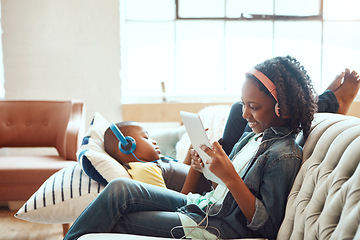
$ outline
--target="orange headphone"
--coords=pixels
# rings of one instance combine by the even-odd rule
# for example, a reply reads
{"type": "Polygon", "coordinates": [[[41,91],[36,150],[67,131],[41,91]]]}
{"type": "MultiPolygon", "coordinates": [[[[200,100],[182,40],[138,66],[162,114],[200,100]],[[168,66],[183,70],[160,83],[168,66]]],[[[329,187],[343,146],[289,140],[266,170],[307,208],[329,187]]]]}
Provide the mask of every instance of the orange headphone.
{"type": "MultiPolygon", "coordinates": [[[[275,109],[274,109],[277,116],[280,117],[280,110],[278,102],[276,87],[275,85],[266,75],[259,71],[255,69],[251,69],[251,70],[246,73],[248,73],[254,75],[268,90],[274,98],[276,101],[275,109]]],[[[288,116],[283,116],[283,118],[288,118],[288,116]]]]}

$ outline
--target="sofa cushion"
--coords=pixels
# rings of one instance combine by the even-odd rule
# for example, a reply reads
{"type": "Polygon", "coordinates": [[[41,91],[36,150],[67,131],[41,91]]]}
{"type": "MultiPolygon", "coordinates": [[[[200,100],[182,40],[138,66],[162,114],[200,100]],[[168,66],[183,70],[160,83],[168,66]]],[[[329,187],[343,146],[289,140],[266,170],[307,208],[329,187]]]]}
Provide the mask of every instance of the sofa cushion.
{"type": "Polygon", "coordinates": [[[10,199],[13,201],[20,201],[28,199],[41,185],[47,178],[57,171],[74,163],[74,161],[65,161],[61,156],[52,156],[20,155],[7,155],[5,156],[0,156],[0,201],[7,201],[10,199]]]}
{"type": "MultiPolygon", "coordinates": [[[[166,238],[158,237],[144,236],[128,234],[123,234],[105,233],[101,234],[97,233],[92,233],[94,234],[87,234],[80,237],[79,240],[170,240],[175,238],[166,238]]],[[[260,238],[243,238],[240,240],[264,240],[266,239],[260,238]]],[[[237,239],[232,239],[235,240],[237,239]]]]}
{"type": "Polygon", "coordinates": [[[152,139],[156,140],[157,144],[160,148],[161,152],[164,156],[169,156],[175,159],[176,159],[176,145],[179,141],[181,137],[185,134],[186,131],[184,126],[178,126],[180,127],[168,128],[161,128],[153,129],[149,130],[149,135],[150,135],[152,139]]]}
{"type": "Polygon", "coordinates": [[[100,192],[105,187],[91,179],[85,175],[78,162],[71,162],[69,166],[55,173],[44,182],[41,186],[18,211],[15,215],[17,218],[32,222],[45,223],[72,223],[88,205],[100,192]]]}

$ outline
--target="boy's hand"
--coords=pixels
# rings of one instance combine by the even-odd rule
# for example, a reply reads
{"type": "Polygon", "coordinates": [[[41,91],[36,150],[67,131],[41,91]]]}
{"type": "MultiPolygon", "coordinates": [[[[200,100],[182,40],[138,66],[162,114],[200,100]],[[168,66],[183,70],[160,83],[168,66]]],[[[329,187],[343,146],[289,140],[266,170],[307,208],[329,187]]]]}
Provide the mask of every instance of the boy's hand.
{"type": "Polygon", "coordinates": [[[203,172],[204,162],[203,164],[202,160],[199,156],[197,152],[193,149],[190,150],[191,162],[191,167],[200,172],[203,172]]]}

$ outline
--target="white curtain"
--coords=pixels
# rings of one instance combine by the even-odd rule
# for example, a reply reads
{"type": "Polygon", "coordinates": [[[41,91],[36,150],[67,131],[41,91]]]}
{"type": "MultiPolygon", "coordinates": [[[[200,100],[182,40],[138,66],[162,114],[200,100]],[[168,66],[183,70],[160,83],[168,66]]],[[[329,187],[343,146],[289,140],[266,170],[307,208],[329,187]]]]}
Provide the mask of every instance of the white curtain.
{"type": "MultiPolygon", "coordinates": [[[[3,62],[2,39],[2,28],[0,27],[0,37],[1,35],[0,42],[0,99],[3,99],[5,97],[4,80],[4,67],[3,62]]],[[[0,1],[0,25],[1,27],[1,0],[0,1]]]]}

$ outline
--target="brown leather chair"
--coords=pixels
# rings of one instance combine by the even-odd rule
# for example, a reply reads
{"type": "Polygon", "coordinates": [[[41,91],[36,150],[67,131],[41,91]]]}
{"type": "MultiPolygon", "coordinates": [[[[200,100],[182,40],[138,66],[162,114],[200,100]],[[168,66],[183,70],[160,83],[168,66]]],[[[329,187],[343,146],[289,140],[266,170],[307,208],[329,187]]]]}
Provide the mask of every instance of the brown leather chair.
{"type": "MultiPolygon", "coordinates": [[[[0,156],[0,201],[26,201],[41,185],[46,179],[59,170],[67,166],[76,160],[76,153],[79,146],[84,128],[83,120],[84,108],[84,103],[81,101],[8,101],[4,100],[0,102],[0,148],[7,147],[51,147],[57,149],[58,155],[8,155],[0,156]]],[[[63,224],[63,233],[65,234],[69,228],[69,224],[63,224]]]]}
{"type": "Polygon", "coordinates": [[[76,152],[80,143],[83,127],[83,115],[84,103],[81,101],[8,101],[4,100],[0,102],[0,148],[5,147],[52,147],[56,149],[59,154],[50,156],[38,155],[6,155],[0,156],[0,201],[26,201],[41,185],[44,181],[54,173],[70,164],[71,162],[76,161],[76,152]]]}

